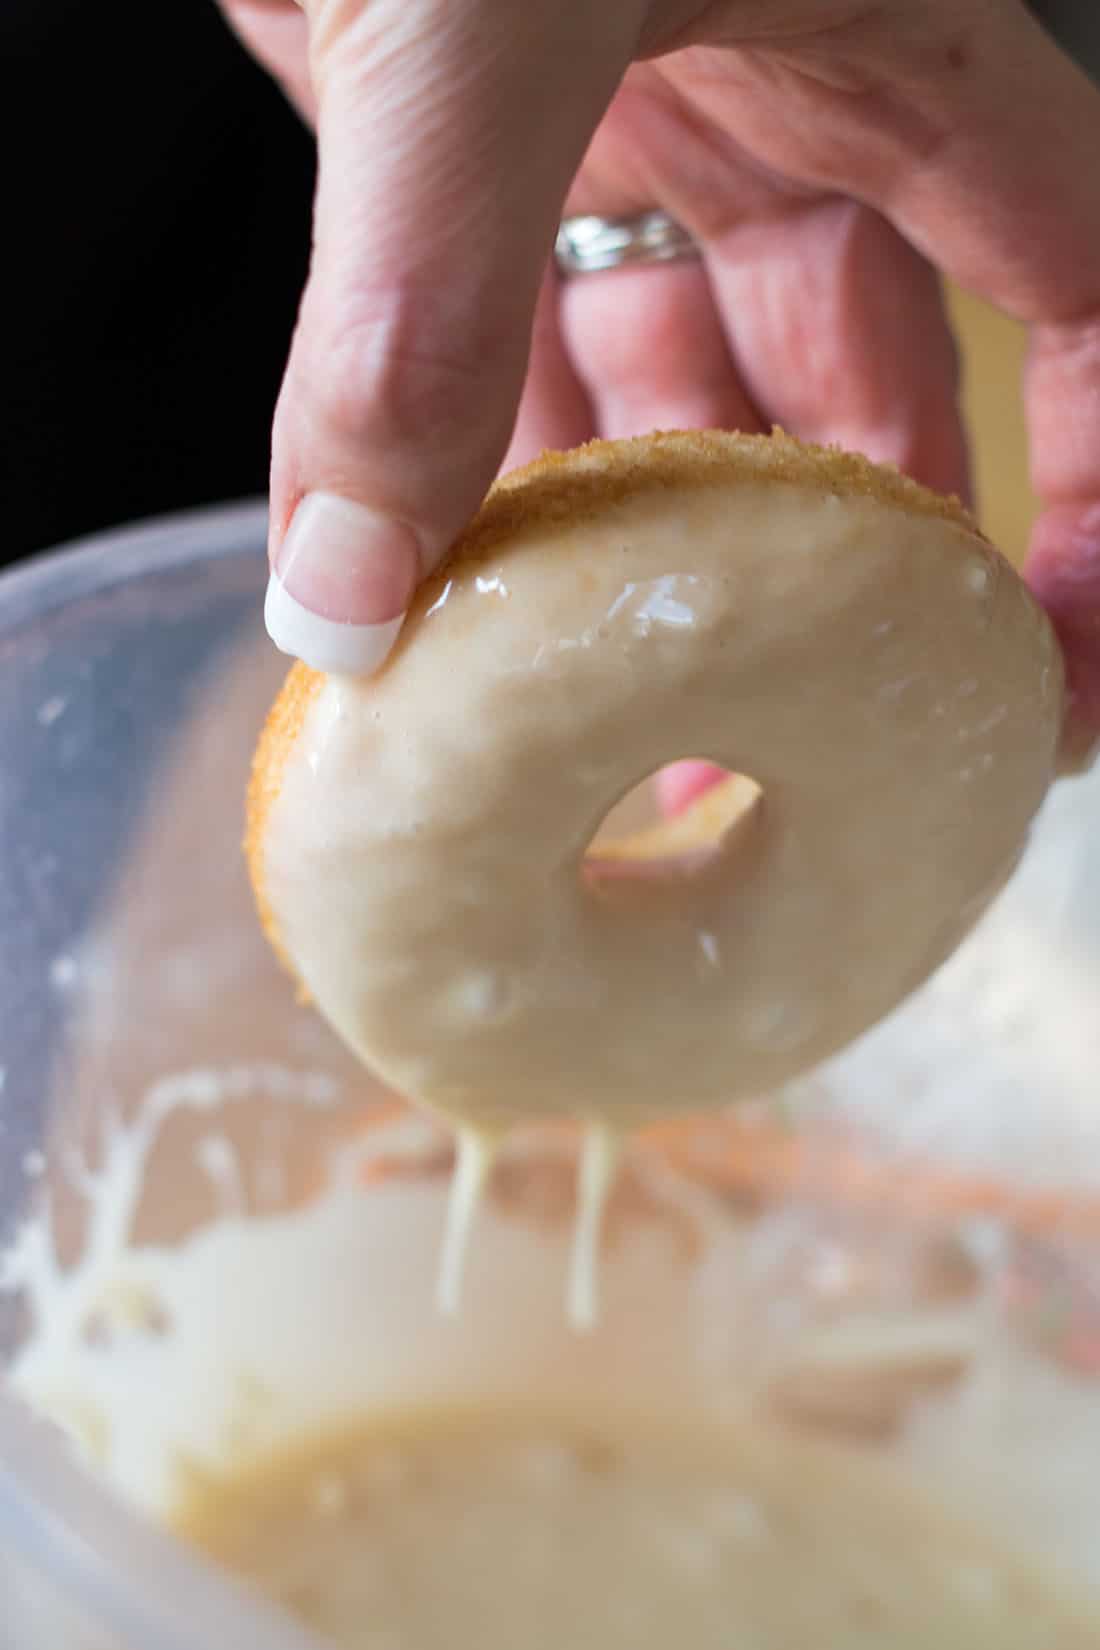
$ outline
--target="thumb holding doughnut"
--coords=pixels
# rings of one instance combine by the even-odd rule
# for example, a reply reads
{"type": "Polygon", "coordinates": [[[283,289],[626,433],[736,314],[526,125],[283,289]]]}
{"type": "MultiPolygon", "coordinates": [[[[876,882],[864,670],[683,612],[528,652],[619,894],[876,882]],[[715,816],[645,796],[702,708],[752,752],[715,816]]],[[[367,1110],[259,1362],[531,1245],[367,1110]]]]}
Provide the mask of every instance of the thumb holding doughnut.
{"type": "Polygon", "coordinates": [[[591,133],[637,46],[641,5],[617,3],[595,8],[546,0],[458,5],[441,0],[305,0],[320,156],[312,265],[274,423],[267,624],[277,645],[321,670],[369,675],[389,652],[414,589],[477,508],[507,448],[521,391],[537,294],[565,194],[591,133]]]}

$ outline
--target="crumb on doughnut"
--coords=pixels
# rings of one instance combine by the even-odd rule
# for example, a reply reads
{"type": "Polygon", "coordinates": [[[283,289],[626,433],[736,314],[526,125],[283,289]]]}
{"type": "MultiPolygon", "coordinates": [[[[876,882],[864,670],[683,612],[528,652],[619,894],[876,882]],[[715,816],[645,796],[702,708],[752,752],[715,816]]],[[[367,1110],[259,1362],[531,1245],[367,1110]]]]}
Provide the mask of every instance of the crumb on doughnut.
{"type": "Polygon", "coordinates": [[[719,431],[663,432],[621,441],[596,440],[569,452],[550,451],[499,480],[441,568],[427,584],[436,585],[455,561],[476,557],[535,526],[572,527],[619,500],[648,489],[729,484],[733,479],[808,487],[840,496],[861,496],[917,514],[939,517],[977,534],[977,524],[957,498],[939,495],[905,476],[893,466],[873,463],[857,453],[801,443],[776,428],[770,436],[737,434],[719,431]]]}
{"type": "MultiPolygon", "coordinates": [[[[279,793],[284,768],[309,708],[325,677],[298,661],[291,669],[267,717],[253,758],[246,803],[245,853],[262,929],[280,961],[297,981],[298,975],[282,944],[277,922],[266,893],[263,866],[262,844],[269,811],[279,793]]],[[[302,1001],[308,1000],[299,980],[299,991],[302,1001]]]]}

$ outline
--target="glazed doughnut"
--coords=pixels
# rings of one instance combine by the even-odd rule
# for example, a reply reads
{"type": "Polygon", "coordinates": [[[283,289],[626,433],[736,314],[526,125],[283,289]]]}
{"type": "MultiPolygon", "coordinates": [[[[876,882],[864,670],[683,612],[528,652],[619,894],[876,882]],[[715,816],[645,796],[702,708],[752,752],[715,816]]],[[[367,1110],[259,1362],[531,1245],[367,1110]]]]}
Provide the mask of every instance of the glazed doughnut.
{"type": "Polygon", "coordinates": [[[866,461],[785,439],[696,433],[599,444],[545,458],[499,482],[445,566],[420,592],[391,661],[369,681],[292,671],[259,743],[250,795],[247,851],[267,933],[322,1012],[371,1067],[401,1091],[453,1117],[491,1129],[533,1114],[572,1114],[616,1126],[765,1093],[832,1053],[890,1011],[943,961],[1009,877],[1054,772],[1064,686],[1053,631],[1019,579],[958,506],[866,461]],[[704,757],[738,775],[670,825],[587,856],[606,812],[647,775],[681,757],[704,757]]]}

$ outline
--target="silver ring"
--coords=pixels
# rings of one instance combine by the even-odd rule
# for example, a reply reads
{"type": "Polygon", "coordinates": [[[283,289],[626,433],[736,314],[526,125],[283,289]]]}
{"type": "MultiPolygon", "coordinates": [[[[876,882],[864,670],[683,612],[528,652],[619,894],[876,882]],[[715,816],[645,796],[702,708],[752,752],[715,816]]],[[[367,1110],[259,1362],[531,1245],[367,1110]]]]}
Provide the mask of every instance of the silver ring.
{"type": "Polygon", "coordinates": [[[594,215],[575,216],[562,220],[555,243],[555,258],[559,270],[567,276],[607,270],[627,265],[641,265],[700,257],[700,248],[683,227],[663,211],[652,210],[630,218],[606,218],[594,215]]]}

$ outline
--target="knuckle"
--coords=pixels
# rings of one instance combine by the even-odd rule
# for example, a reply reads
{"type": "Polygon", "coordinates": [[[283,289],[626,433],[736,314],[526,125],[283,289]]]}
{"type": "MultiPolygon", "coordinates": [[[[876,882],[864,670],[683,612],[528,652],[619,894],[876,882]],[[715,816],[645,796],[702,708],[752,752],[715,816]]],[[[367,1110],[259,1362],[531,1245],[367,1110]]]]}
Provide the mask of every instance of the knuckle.
{"type": "Polygon", "coordinates": [[[325,428],[346,442],[378,449],[454,437],[478,422],[471,412],[485,392],[486,358],[467,329],[448,323],[435,304],[406,293],[395,293],[328,307],[318,328],[307,328],[306,381],[310,404],[325,428]]]}

